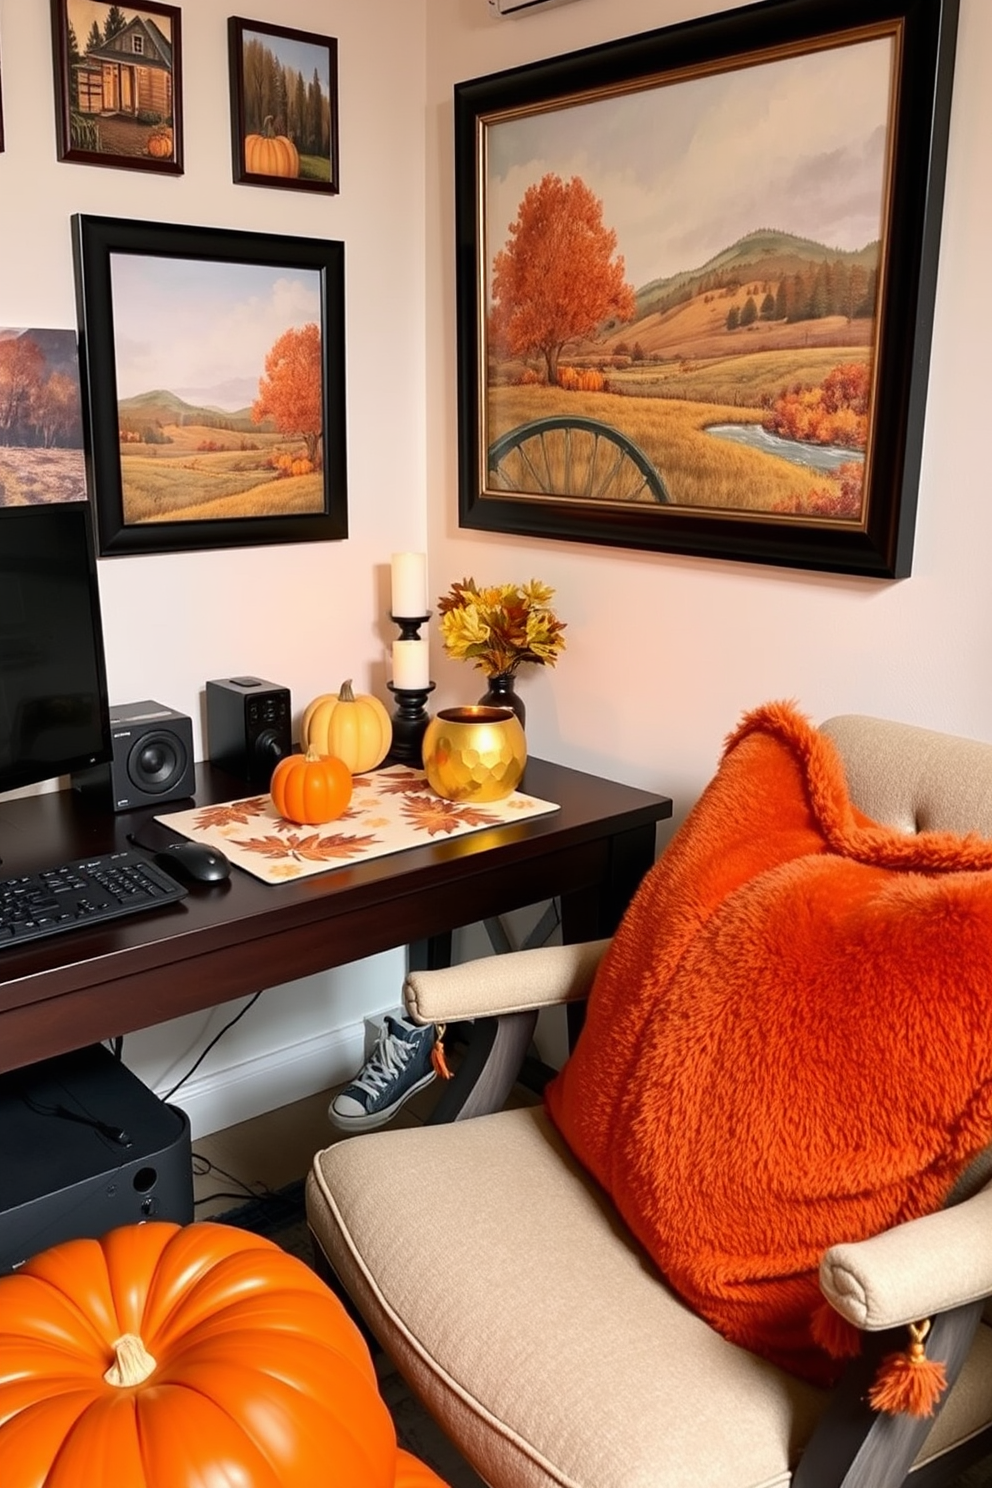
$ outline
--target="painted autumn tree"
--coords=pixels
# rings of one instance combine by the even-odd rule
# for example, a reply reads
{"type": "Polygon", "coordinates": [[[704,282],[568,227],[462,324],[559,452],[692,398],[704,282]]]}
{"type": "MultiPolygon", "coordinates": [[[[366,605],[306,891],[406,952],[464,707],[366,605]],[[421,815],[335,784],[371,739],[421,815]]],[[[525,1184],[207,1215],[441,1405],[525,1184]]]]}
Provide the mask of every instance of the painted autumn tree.
{"type": "Polygon", "coordinates": [[[490,326],[493,338],[515,356],[538,353],[544,357],[549,385],[557,382],[558,357],[568,342],[592,335],[603,321],[611,317],[624,321],[632,318],[635,306],[633,287],[626,282],[624,257],[616,256],[617,234],[602,221],[602,203],[577,176],[566,182],[551,172],[526,191],[510,229],[507,244],[494,258],[490,326]]]}
{"type": "Polygon", "coordinates": [[[279,336],[266,356],[263,376],[259,382],[259,395],[252,406],[251,415],[254,422],[259,423],[270,416],[280,433],[298,435],[304,439],[308,457],[316,467],[320,462],[320,443],[323,426],[323,412],[320,329],[315,322],[299,328],[291,328],[279,336]]]}
{"type": "Polygon", "coordinates": [[[0,445],[16,445],[25,442],[31,419],[32,403],[45,376],[45,357],[37,343],[29,336],[20,335],[0,341],[0,445]]]}
{"type": "Polygon", "coordinates": [[[32,419],[41,445],[46,448],[82,446],[82,436],[78,386],[75,379],[64,373],[54,371],[37,393],[32,410],[32,419]]]}

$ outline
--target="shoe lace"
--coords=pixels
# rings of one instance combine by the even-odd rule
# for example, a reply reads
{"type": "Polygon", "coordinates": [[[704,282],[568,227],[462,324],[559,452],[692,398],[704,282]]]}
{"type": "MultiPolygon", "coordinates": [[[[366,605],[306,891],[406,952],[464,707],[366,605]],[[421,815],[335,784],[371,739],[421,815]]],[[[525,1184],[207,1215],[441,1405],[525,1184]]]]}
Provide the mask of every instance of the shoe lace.
{"type": "Polygon", "coordinates": [[[413,1045],[385,1033],[380,1038],[363,1071],[353,1082],[354,1086],[371,1095],[376,1095],[404,1070],[413,1052],[413,1045]]]}

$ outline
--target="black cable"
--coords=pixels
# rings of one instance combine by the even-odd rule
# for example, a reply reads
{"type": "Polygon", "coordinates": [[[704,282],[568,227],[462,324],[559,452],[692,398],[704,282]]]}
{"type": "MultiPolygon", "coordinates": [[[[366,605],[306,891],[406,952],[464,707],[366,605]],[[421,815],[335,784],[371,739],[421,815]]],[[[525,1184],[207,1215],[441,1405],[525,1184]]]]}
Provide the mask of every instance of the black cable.
{"type": "Polygon", "coordinates": [[[129,1148],[134,1144],[128,1132],[121,1127],[107,1122],[84,1111],[75,1111],[60,1102],[53,1105],[44,1106],[24,1092],[20,1092],[20,1099],[27,1108],[36,1114],[52,1118],[72,1121],[89,1127],[110,1141],[122,1147],[129,1148]]]}
{"type": "Polygon", "coordinates": [[[217,1043],[250,1009],[262,994],[263,989],[259,989],[234,1017],[226,1023],[206,1046],[193,1064],[168,1092],[161,1099],[167,1103],[175,1093],[192,1075],[217,1043]]]}
{"type": "MultiPolygon", "coordinates": [[[[194,1208],[221,1199],[228,1200],[236,1200],[242,1203],[250,1202],[253,1200],[246,1197],[245,1193],[237,1192],[217,1191],[194,1200],[194,1208]]],[[[260,1196],[263,1201],[264,1196],[260,1196]]]]}
{"type": "Polygon", "coordinates": [[[213,1172],[238,1186],[239,1192],[218,1191],[194,1200],[194,1207],[219,1199],[228,1199],[255,1202],[265,1205],[281,1202],[283,1196],[263,1183],[253,1187],[213,1162],[202,1154],[193,1152],[192,1157],[194,1177],[201,1178],[213,1172]]]}
{"type": "Polygon", "coordinates": [[[194,1177],[204,1177],[211,1173],[216,1174],[239,1186],[244,1192],[239,1196],[254,1199],[262,1199],[273,1196],[275,1191],[261,1183],[253,1187],[235,1174],[230,1173],[202,1154],[194,1151],[191,1155],[194,1177]]]}

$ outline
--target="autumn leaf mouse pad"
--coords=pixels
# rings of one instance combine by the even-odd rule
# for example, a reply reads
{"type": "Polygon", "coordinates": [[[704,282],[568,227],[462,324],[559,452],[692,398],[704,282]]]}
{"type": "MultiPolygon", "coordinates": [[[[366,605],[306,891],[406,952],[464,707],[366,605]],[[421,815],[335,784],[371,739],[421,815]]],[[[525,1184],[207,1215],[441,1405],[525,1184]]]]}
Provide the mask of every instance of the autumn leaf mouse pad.
{"type": "Polygon", "coordinates": [[[557,805],[517,792],[499,801],[476,804],[446,800],[433,793],[422,770],[395,766],[354,776],[352,801],[341,817],[319,826],[300,826],[279,815],[268,793],[158,816],[156,820],[187,837],[220,849],[232,862],[267,883],[280,883],[492,827],[556,811],[557,805]]]}

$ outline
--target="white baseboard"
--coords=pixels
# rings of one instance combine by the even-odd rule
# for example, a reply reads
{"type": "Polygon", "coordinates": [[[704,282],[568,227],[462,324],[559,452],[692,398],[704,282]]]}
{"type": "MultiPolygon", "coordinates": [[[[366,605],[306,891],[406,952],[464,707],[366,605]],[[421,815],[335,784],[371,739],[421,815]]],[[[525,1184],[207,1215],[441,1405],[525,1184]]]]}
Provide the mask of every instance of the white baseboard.
{"type": "MultiPolygon", "coordinates": [[[[188,1114],[194,1140],[347,1081],[364,1062],[364,1023],[360,1021],[226,1066],[214,1072],[192,1077],[177,1090],[171,1101],[188,1114]]],[[[168,1087],[165,1083],[156,1093],[162,1096],[168,1087]]]]}

